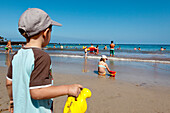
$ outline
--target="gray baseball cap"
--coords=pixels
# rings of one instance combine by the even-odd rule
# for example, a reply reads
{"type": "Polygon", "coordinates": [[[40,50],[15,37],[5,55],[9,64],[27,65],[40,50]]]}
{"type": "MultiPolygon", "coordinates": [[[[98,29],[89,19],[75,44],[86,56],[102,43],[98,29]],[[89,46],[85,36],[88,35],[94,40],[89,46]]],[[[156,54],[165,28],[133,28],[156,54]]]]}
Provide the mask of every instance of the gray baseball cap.
{"type": "Polygon", "coordinates": [[[49,27],[50,25],[61,26],[63,25],[57,22],[52,20],[47,13],[40,9],[36,8],[28,8],[21,16],[18,23],[18,27],[19,31],[21,30],[25,33],[27,38],[35,35],[49,27]]]}

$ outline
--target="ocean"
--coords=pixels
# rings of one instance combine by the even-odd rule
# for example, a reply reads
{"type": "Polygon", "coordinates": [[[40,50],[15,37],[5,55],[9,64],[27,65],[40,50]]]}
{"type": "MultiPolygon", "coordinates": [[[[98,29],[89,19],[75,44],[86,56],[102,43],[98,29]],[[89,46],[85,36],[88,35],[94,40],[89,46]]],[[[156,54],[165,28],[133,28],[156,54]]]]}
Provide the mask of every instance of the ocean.
{"type": "MultiPolygon", "coordinates": [[[[94,54],[89,54],[88,52],[87,59],[84,58],[84,53],[83,46],[91,47],[90,46],[92,45],[89,44],[61,44],[65,47],[61,50],[59,44],[55,44],[56,49],[55,47],[54,49],[54,44],[50,44],[46,47],[42,49],[49,54],[51,58],[53,67],[53,71],[58,73],[61,74],[70,74],[80,76],[80,75],[89,76],[93,76],[97,77],[98,76],[97,69],[97,65],[102,54],[103,54],[107,55],[109,60],[106,61],[106,62],[111,70],[113,70],[117,72],[116,79],[140,84],[163,85],[170,86],[170,51],[170,45],[160,45],[138,44],[116,44],[115,51],[115,57],[110,57],[109,44],[98,44],[99,48],[99,53],[98,55],[94,54]],[[134,47],[138,48],[139,46],[141,49],[141,51],[137,50],[134,50],[134,47]],[[163,51],[160,51],[161,46],[162,47],[167,49],[163,51]],[[105,45],[106,45],[108,49],[106,50],[103,49],[105,45]],[[122,50],[117,50],[120,46],[122,50]]],[[[5,54],[5,48],[4,50],[5,45],[0,45],[0,66],[4,67],[9,66],[9,62],[12,56],[12,54],[8,55],[9,54],[5,54]]],[[[22,46],[20,45],[12,45],[13,51],[17,51],[22,46]]],[[[107,77],[109,77],[109,73],[107,71],[107,77]]],[[[95,46],[97,46],[97,44],[92,44],[95,46]]]]}
{"type": "MultiPolygon", "coordinates": [[[[128,61],[126,60],[133,61],[138,61],[151,62],[166,63],[170,63],[170,45],[152,44],[115,44],[115,57],[110,57],[111,59],[116,60],[123,60],[128,61]],[[140,52],[139,50],[134,50],[134,48],[138,48],[139,47],[141,48],[140,52]],[[166,50],[162,51],[160,49],[162,48],[166,48],[166,50]],[[121,48],[119,51],[118,48],[121,48]]],[[[64,57],[84,57],[84,52],[83,47],[85,46],[89,47],[92,45],[90,44],[67,44],[61,43],[63,44],[55,43],[49,43],[44,49],[45,51],[53,56],[64,57]],[[63,47],[63,49],[60,49],[60,45],[64,46],[63,47]],[[55,46],[56,48],[53,47],[55,46]]],[[[99,46],[99,54],[97,55],[92,54],[88,54],[88,57],[91,58],[101,58],[99,57],[103,54],[109,56],[110,54],[109,45],[111,44],[93,44],[94,47],[99,46]],[[106,45],[107,46],[107,50],[104,50],[104,46],[106,45]]],[[[13,50],[16,51],[20,48],[21,48],[21,45],[12,45],[13,50]]],[[[4,52],[5,45],[0,45],[0,52],[4,52]]]]}

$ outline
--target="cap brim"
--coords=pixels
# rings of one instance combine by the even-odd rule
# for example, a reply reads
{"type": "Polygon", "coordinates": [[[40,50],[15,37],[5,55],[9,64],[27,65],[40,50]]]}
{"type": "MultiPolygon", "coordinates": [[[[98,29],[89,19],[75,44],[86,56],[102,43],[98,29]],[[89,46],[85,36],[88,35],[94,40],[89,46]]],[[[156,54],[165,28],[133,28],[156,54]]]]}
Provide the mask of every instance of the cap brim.
{"type": "Polygon", "coordinates": [[[63,25],[57,22],[52,20],[51,23],[53,25],[57,26],[61,26],[63,25]]]}

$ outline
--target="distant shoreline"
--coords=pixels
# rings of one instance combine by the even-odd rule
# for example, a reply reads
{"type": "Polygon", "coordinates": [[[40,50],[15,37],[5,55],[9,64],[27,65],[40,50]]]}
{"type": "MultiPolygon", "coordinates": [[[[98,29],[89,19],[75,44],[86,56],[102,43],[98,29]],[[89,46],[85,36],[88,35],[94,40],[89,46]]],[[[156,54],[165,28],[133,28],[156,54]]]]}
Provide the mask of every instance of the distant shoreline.
{"type": "MultiPolygon", "coordinates": [[[[107,43],[64,43],[56,42],[54,43],[48,43],[51,44],[60,44],[67,45],[71,44],[80,45],[92,45],[90,44],[97,45],[108,45],[111,43],[105,44],[107,43]]],[[[121,45],[119,46],[124,45],[156,45],[169,46],[170,44],[127,44],[129,43],[125,44],[120,44],[122,43],[119,44],[115,43],[115,45],[121,45]]],[[[24,41],[12,41],[11,44],[13,45],[26,44],[26,42],[24,41]]],[[[3,41],[5,42],[0,42],[0,45],[6,45],[7,43],[7,41],[3,41]]]]}
{"type": "MultiPolygon", "coordinates": [[[[26,42],[11,42],[12,45],[17,45],[22,44],[26,44],[26,42]]],[[[0,45],[6,45],[7,43],[7,41],[3,41],[5,42],[0,42],[0,45]]]]}

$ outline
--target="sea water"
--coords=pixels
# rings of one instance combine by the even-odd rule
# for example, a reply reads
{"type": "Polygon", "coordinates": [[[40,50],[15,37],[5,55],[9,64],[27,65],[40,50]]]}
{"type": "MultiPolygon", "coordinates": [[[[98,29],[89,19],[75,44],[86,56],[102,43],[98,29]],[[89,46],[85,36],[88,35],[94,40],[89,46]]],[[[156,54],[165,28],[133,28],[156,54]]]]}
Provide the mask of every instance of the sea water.
{"type": "MultiPolygon", "coordinates": [[[[150,44],[115,44],[115,56],[116,58],[120,58],[143,59],[157,60],[170,61],[170,45],[151,44],[150,44]],[[166,50],[162,51],[160,51],[161,47],[166,48],[166,50]],[[138,48],[139,47],[141,48],[140,52],[139,50],[134,50],[134,48],[138,48]],[[118,50],[119,46],[122,49],[118,50]]],[[[53,54],[55,54],[59,56],[64,55],[62,56],[66,55],[69,56],[69,54],[80,55],[82,56],[84,53],[83,47],[88,46],[86,47],[90,47],[92,45],[90,44],[65,44],[53,43],[49,43],[44,49],[47,53],[55,55],[53,54]],[[63,49],[60,49],[61,44],[63,47],[63,49]],[[55,45],[55,49],[54,47],[55,45]]],[[[110,54],[110,48],[109,46],[110,44],[93,44],[94,48],[95,47],[98,45],[99,49],[99,53],[98,55],[88,54],[88,56],[94,56],[95,59],[97,57],[95,56],[100,56],[103,54],[107,55],[108,57],[110,54]],[[107,50],[104,50],[104,46],[106,45],[107,46],[107,50]]],[[[12,45],[13,50],[16,51],[20,48],[21,48],[21,45],[12,45]]],[[[0,49],[2,53],[3,52],[5,51],[5,45],[0,45],[0,49]]]]}
{"type": "MultiPolygon", "coordinates": [[[[122,44],[121,46],[121,50],[116,50],[120,45],[116,45],[115,49],[115,57],[109,57],[109,44],[107,44],[108,48],[108,50],[103,50],[103,49],[105,45],[98,45],[99,47],[99,55],[92,54],[88,54],[87,60],[86,58],[85,60],[84,55],[83,46],[87,46],[89,47],[92,45],[88,44],[81,44],[61,44],[65,47],[64,48],[63,50],[60,49],[60,45],[56,45],[55,44],[56,48],[53,48],[53,44],[49,44],[44,50],[45,51],[51,56],[53,68],[53,71],[60,74],[68,74],[79,75],[92,76],[96,77],[98,76],[97,71],[97,65],[99,61],[101,54],[105,54],[108,56],[109,60],[106,61],[110,69],[117,72],[116,79],[123,80],[131,82],[135,82],[139,84],[144,84],[163,85],[170,86],[170,70],[169,49],[170,45],[140,45],[140,46],[142,50],[140,51],[137,50],[135,51],[132,49],[138,45],[128,45],[122,44]],[[164,51],[160,51],[161,46],[162,47],[167,49],[164,51]],[[144,58],[150,58],[148,59],[142,59],[144,58]],[[67,46],[69,47],[67,49],[66,46],[67,46]]],[[[4,54],[5,49],[2,46],[0,49],[0,66],[1,66],[5,67],[10,65],[9,64],[12,54],[4,54]]],[[[15,51],[22,47],[19,45],[14,45],[16,46],[12,46],[14,51],[15,51]]],[[[109,77],[109,73],[107,72],[108,77],[109,77]]],[[[95,43],[94,46],[96,46],[95,43]]]]}
{"type": "MultiPolygon", "coordinates": [[[[162,45],[146,44],[116,44],[115,47],[115,56],[120,57],[135,57],[150,58],[154,57],[161,58],[170,58],[170,45],[162,45]],[[160,51],[161,46],[162,47],[167,49],[163,51],[160,51]],[[138,48],[139,47],[141,48],[140,52],[139,50],[134,50],[134,48],[138,48]],[[119,46],[122,49],[118,50],[119,46]]],[[[92,45],[90,44],[60,44],[63,46],[66,53],[81,53],[83,52],[79,50],[83,50],[81,49],[86,46],[89,47],[92,45]]],[[[109,46],[110,44],[93,44],[94,48],[95,47],[98,45],[99,49],[99,54],[102,54],[109,55],[109,48],[110,48],[109,46]],[[104,46],[106,45],[107,46],[107,50],[104,50],[104,46]]],[[[55,48],[60,48],[60,45],[58,44],[49,44],[47,47],[49,48],[53,48],[54,45],[57,47],[55,48]]],[[[61,53],[64,51],[60,51],[61,53]]]]}

